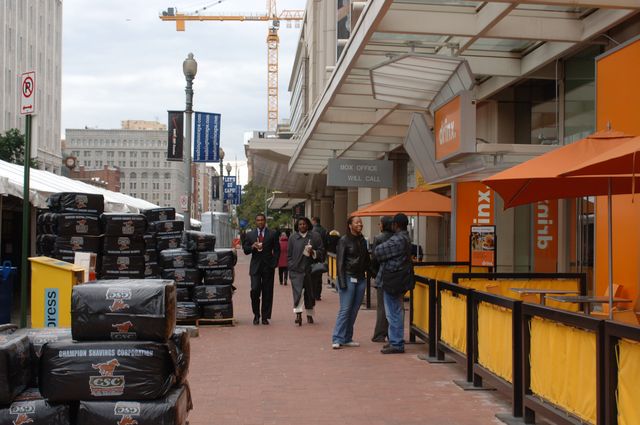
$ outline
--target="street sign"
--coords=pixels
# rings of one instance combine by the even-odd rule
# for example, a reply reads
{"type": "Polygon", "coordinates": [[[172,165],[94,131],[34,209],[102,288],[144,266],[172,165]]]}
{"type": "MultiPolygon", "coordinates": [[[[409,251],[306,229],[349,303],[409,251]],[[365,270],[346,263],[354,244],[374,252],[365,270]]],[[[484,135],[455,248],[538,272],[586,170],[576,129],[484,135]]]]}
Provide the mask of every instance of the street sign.
{"type": "Polygon", "coordinates": [[[35,80],[35,72],[26,72],[21,75],[21,104],[20,113],[23,115],[31,115],[35,113],[35,87],[36,89],[35,80]]]}
{"type": "Polygon", "coordinates": [[[216,113],[195,112],[194,152],[193,162],[219,162],[220,129],[221,115],[216,113]]]}
{"type": "Polygon", "coordinates": [[[187,211],[188,201],[188,199],[187,195],[181,195],[179,199],[180,209],[183,211],[187,211]]]}
{"type": "Polygon", "coordinates": [[[236,188],[236,176],[223,176],[223,195],[224,193],[223,201],[233,201],[235,196],[236,188]]]}

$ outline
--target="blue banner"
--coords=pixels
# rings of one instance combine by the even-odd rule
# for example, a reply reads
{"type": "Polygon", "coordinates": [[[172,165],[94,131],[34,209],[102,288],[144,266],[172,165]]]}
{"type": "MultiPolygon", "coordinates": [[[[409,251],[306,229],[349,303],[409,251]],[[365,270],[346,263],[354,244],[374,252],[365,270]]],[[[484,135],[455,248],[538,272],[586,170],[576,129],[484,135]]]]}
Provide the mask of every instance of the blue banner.
{"type": "Polygon", "coordinates": [[[234,197],[233,204],[236,205],[240,205],[242,200],[242,186],[240,185],[236,185],[235,195],[234,197]]]}
{"type": "Polygon", "coordinates": [[[195,112],[194,147],[194,162],[219,162],[220,130],[221,115],[216,113],[195,112]]]}
{"type": "Polygon", "coordinates": [[[233,201],[235,197],[236,187],[236,176],[223,176],[223,192],[224,196],[223,201],[233,201]]]}

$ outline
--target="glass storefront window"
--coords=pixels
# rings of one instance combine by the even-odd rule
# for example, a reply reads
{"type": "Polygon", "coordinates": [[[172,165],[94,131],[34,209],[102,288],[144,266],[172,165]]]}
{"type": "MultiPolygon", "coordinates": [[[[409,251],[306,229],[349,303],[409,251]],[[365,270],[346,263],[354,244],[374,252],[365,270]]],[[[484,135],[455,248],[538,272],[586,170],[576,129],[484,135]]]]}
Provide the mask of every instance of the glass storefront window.
{"type": "Polygon", "coordinates": [[[595,99],[596,95],[595,78],[595,59],[602,51],[602,46],[591,46],[565,61],[564,66],[565,79],[564,84],[564,107],[565,111],[564,128],[564,145],[581,139],[595,132],[595,99]]]}

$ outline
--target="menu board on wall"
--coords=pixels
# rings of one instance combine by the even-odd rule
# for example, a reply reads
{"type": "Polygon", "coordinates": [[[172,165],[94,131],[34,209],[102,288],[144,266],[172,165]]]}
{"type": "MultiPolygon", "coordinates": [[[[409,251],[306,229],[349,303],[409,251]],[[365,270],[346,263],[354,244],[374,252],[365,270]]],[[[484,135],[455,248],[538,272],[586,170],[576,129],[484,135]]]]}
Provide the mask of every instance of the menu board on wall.
{"type": "Polygon", "coordinates": [[[496,267],[496,244],[497,240],[496,235],[496,226],[493,225],[489,226],[471,226],[470,239],[470,266],[481,266],[496,267]]]}

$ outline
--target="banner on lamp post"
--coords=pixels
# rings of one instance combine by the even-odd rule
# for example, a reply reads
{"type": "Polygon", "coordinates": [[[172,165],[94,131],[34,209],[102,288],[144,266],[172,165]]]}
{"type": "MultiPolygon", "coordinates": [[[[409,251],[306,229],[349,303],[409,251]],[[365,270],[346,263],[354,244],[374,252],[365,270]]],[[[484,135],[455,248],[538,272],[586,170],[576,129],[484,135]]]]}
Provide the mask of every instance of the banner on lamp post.
{"type": "Polygon", "coordinates": [[[223,176],[223,201],[225,202],[234,200],[235,193],[236,189],[236,176],[223,176]]]}
{"type": "Polygon", "coordinates": [[[168,111],[168,142],[167,161],[183,161],[183,132],[184,128],[183,113],[182,111],[168,111]]]}
{"type": "Polygon", "coordinates": [[[240,205],[242,201],[242,186],[240,185],[236,185],[233,202],[234,205],[240,205]]]}
{"type": "Polygon", "coordinates": [[[219,162],[220,130],[221,115],[216,113],[195,112],[194,148],[194,162],[219,162]]]}
{"type": "Polygon", "coordinates": [[[212,196],[212,200],[219,200],[220,198],[220,183],[219,176],[212,176],[211,191],[212,196]]]}

